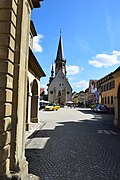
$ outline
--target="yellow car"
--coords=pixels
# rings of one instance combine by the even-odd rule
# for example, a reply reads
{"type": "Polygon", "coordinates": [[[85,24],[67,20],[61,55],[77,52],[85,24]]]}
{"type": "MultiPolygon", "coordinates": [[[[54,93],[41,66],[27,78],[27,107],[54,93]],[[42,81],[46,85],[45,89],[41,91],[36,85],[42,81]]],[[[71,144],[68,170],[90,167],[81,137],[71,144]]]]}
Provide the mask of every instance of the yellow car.
{"type": "Polygon", "coordinates": [[[51,111],[57,110],[56,111],[61,108],[60,107],[60,106],[55,104],[51,104],[51,103],[47,105],[46,105],[44,109],[44,110],[48,111],[46,110],[51,111]]]}

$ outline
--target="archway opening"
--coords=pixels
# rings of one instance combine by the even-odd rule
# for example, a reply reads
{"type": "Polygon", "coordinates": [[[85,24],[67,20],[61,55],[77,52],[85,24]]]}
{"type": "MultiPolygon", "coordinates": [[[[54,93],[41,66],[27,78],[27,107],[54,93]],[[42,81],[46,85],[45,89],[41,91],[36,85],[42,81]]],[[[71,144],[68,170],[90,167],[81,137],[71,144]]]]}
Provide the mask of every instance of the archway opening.
{"type": "Polygon", "coordinates": [[[29,125],[28,119],[29,115],[28,117],[29,112],[28,107],[29,109],[29,78],[27,78],[27,99],[26,112],[26,130],[29,130],[28,123],[29,125]]]}
{"type": "Polygon", "coordinates": [[[36,80],[34,80],[32,86],[31,93],[32,91],[31,104],[31,122],[36,122],[34,123],[38,122],[38,85],[36,80]]]}

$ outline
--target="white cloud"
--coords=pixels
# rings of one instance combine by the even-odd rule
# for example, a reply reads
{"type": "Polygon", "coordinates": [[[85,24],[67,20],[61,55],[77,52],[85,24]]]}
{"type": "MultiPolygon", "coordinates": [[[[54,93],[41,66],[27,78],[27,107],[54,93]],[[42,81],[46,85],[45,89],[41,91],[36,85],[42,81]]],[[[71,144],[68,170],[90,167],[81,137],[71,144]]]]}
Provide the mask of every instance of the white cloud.
{"type": "Polygon", "coordinates": [[[113,54],[116,54],[114,55],[120,56],[120,51],[113,50],[113,54]]]}
{"type": "Polygon", "coordinates": [[[67,71],[67,75],[74,75],[79,73],[80,71],[80,70],[79,66],[74,66],[76,65],[71,66],[73,65],[69,65],[67,66],[66,67],[67,71]]]}
{"type": "Polygon", "coordinates": [[[33,38],[33,51],[36,52],[42,52],[43,50],[42,46],[40,45],[41,41],[44,37],[42,34],[39,34],[33,38]]]}
{"type": "Polygon", "coordinates": [[[83,80],[78,81],[80,82],[73,83],[74,88],[75,87],[80,88],[80,90],[84,90],[83,91],[89,87],[89,81],[83,80]]]}
{"type": "Polygon", "coordinates": [[[106,67],[104,68],[118,64],[120,64],[120,51],[118,51],[112,50],[114,51],[110,54],[97,54],[95,58],[94,59],[89,61],[89,64],[95,67],[106,67]]]}

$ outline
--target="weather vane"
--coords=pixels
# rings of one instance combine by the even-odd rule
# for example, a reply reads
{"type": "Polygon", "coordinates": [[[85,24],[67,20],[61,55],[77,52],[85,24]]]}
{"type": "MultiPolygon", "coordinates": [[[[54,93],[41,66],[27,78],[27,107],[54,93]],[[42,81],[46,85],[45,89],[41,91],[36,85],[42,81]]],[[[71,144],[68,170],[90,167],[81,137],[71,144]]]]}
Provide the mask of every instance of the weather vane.
{"type": "Polygon", "coordinates": [[[62,29],[60,27],[60,36],[62,33],[62,29]]]}

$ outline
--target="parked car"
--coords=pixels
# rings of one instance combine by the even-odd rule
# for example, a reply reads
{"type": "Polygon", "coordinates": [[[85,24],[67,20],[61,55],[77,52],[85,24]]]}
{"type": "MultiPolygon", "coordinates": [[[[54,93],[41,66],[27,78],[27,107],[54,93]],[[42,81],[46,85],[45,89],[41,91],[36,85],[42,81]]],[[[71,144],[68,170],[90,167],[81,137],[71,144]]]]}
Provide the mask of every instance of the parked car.
{"type": "Polygon", "coordinates": [[[44,110],[48,111],[46,110],[51,111],[57,110],[56,111],[61,108],[60,107],[59,105],[49,103],[49,104],[45,106],[44,110]]]}
{"type": "Polygon", "coordinates": [[[47,104],[49,104],[49,101],[41,100],[39,103],[39,110],[44,109],[47,104]]]}
{"type": "Polygon", "coordinates": [[[106,106],[102,104],[97,104],[93,109],[94,112],[104,112],[104,113],[108,112],[108,110],[107,106],[106,106]]]}
{"type": "Polygon", "coordinates": [[[41,102],[39,102],[39,110],[42,109],[44,109],[46,104],[41,102]]]}
{"type": "Polygon", "coordinates": [[[93,103],[94,104],[90,104],[89,106],[91,109],[95,109],[93,108],[97,105],[93,103]]]}

